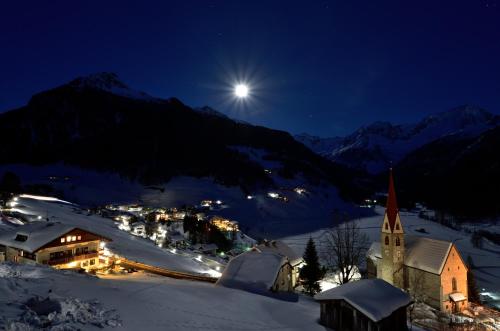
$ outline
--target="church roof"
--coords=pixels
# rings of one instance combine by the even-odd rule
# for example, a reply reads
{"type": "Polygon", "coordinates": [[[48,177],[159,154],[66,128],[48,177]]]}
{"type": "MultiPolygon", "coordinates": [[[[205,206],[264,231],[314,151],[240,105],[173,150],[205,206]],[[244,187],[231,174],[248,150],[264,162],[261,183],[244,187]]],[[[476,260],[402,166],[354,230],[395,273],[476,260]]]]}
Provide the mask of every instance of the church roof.
{"type": "Polygon", "coordinates": [[[396,221],[398,212],[398,208],[396,194],[394,184],[393,176],[392,172],[392,168],[390,169],[389,184],[387,200],[386,209],[386,213],[389,223],[392,232],[394,228],[396,221]]]}
{"type": "MultiPolygon", "coordinates": [[[[407,235],[405,238],[405,252],[404,265],[410,267],[436,274],[441,274],[443,268],[450,251],[453,244],[451,242],[416,236],[407,235]]],[[[367,256],[373,259],[382,259],[380,242],[373,242],[367,253],[367,256]]]]}

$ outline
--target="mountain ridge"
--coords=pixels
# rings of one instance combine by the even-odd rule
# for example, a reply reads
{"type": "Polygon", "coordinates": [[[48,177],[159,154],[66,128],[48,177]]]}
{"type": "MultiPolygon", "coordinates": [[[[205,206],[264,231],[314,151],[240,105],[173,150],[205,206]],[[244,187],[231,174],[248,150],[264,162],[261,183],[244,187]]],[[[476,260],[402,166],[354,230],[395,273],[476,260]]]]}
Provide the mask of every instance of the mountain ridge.
{"type": "Polygon", "coordinates": [[[304,135],[294,136],[297,140],[303,143],[317,153],[323,156],[352,168],[364,170],[375,174],[398,162],[411,152],[435,140],[448,136],[464,137],[477,135],[500,124],[500,117],[476,106],[464,105],[450,110],[426,116],[415,124],[393,124],[389,122],[379,121],[358,129],[348,136],[331,138],[321,138],[304,135]]]}
{"type": "Polygon", "coordinates": [[[320,157],[295,140],[286,132],[235,121],[211,109],[205,108],[201,111],[190,107],[175,98],[164,99],[154,98],[133,90],[119,80],[115,74],[102,73],[77,79],[52,89],[35,94],[25,106],[0,114],[0,138],[5,143],[0,146],[0,163],[46,164],[59,162],[93,170],[114,172],[133,180],[149,184],[167,181],[174,176],[212,177],[218,182],[226,185],[240,186],[244,192],[257,187],[272,187],[278,185],[265,171],[261,165],[251,160],[249,156],[230,147],[232,146],[246,146],[267,151],[265,156],[281,165],[276,174],[290,178],[299,175],[314,183],[326,182],[339,188],[344,197],[349,198],[359,194],[349,187],[356,187],[355,172],[320,157]]]}

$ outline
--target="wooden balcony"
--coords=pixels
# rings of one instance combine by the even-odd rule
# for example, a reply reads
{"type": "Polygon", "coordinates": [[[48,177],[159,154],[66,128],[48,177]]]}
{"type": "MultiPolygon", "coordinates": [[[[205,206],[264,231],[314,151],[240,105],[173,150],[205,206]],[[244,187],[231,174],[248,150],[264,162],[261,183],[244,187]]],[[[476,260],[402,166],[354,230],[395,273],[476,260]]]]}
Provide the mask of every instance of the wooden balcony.
{"type": "Polygon", "coordinates": [[[99,252],[95,251],[94,252],[90,252],[86,254],[83,254],[70,256],[59,258],[54,259],[50,259],[48,262],[49,265],[57,265],[64,264],[76,261],[85,260],[87,259],[98,258],[98,253],[99,252]]]}

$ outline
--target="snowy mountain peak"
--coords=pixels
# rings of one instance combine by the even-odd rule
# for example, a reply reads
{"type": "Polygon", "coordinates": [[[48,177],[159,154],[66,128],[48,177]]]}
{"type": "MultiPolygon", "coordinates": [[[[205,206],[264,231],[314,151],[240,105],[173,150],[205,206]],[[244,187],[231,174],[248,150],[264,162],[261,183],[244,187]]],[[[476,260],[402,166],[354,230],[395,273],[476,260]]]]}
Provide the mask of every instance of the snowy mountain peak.
{"type": "Polygon", "coordinates": [[[496,116],[491,113],[479,107],[474,106],[470,105],[463,105],[444,112],[439,113],[433,116],[429,116],[438,120],[443,121],[452,120],[459,121],[466,125],[471,125],[488,122],[492,120],[496,116]]]}
{"type": "Polygon", "coordinates": [[[160,101],[160,99],[155,98],[142,91],[133,90],[120,80],[117,74],[110,72],[103,72],[94,74],[77,78],[70,82],[68,85],[78,89],[95,89],[130,98],[153,101],[160,101]]]}
{"type": "Polygon", "coordinates": [[[410,152],[428,143],[444,137],[468,137],[477,135],[500,124],[499,116],[493,114],[479,107],[468,105],[464,105],[442,112],[427,116],[417,123],[402,125],[395,125],[388,122],[378,122],[362,127],[345,137],[341,138],[318,138],[305,134],[297,135],[295,138],[317,153],[338,162],[355,168],[364,169],[374,173],[387,168],[391,161],[397,162],[410,152]]]}
{"type": "Polygon", "coordinates": [[[100,89],[105,90],[109,90],[115,88],[130,89],[127,85],[121,81],[116,73],[108,72],[103,72],[99,73],[93,74],[86,76],[77,78],[69,84],[76,87],[88,87],[100,89]]]}

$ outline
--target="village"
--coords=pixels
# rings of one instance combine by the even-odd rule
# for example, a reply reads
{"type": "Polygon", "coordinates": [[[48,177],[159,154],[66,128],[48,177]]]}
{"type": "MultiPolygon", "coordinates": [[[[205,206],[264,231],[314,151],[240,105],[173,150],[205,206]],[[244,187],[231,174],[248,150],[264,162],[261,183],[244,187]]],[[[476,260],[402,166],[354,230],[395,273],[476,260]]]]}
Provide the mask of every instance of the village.
{"type": "MultiPolygon", "coordinates": [[[[383,215],[378,220],[378,241],[369,241],[355,222],[346,221],[334,229],[323,233],[321,239],[308,238],[307,245],[297,249],[292,239],[263,239],[258,242],[241,231],[237,221],[217,216],[217,212],[227,207],[223,201],[206,199],[193,206],[151,208],[137,204],[125,205],[108,205],[91,209],[80,209],[68,202],[54,198],[25,195],[14,196],[2,209],[2,220],[13,225],[12,229],[0,233],[0,262],[33,265],[47,265],[56,269],[70,270],[103,278],[115,276],[130,277],[137,273],[147,273],[166,277],[213,284],[212,286],[239,290],[285,302],[298,302],[300,297],[311,296],[317,303],[317,323],[333,330],[500,330],[500,313],[491,306],[482,305],[469,258],[462,255],[454,242],[426,236],[407,235],[405,218],[398,208],[396,188],[391,171],[383,215]],[[98,219],[100,223],[71,222],[56,215],[30,212],[26,208],[31,200],[42,203],[54,203],[60,207],[67,207],[84,219],[98,219]],[[130,240],[140,243],[135,253],[145,247],[147,257],[131,254],[126,246],[130,240]],[[161,254],[167,254],[174,261],[185,260],[176,267],[161,254]],[[159,259],[153,259],[152,246],[159,259]]],[[[270,191],[267,197],[287,202],[287,197],[270,191]]],[[[375,208],[376,201],[367,198],[365,208],[375,208]]],[[[307,194],[304,188],[294,190],[296,194],[307,194]]]]}

